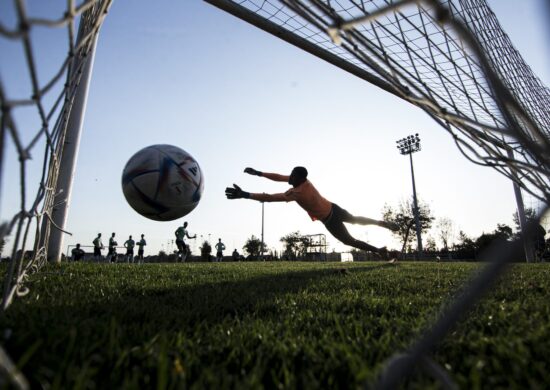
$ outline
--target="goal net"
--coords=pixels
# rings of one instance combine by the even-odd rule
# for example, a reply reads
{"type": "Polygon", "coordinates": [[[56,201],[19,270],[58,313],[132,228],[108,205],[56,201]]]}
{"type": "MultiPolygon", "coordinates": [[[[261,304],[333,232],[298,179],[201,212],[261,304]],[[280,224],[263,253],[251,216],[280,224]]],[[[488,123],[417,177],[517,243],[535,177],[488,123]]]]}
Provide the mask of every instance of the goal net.
{"type": "Polygon", "coordinates": [[[29,5],[23,0],[0,3],[0,45],[2,52],[0,59],[0,200],[2,213],[0,217],[0,241],[9,261],[3,284],[2,309],[6,308],[15,297],[27,293],[24,282],[28,275],[42,266],[47,259],[48,243],[55,234],[62,234],[59,229],[63,224],[67,205],[69,201],[74,163],[86,100],[88,83],[96,39],[111,2],[107,0],[68,1],[55,4],[42,4],[35,2],[29,5]]]}
{"type": "Polygon", "coordinates": [[[511,179],[529,193],[542,200],[549,200],[550,134],[550,92],[533,73],[500,26],[496,17],[484,0],[421,1],[353,0],[205,0],[210,3],[379,87],[421,108],[452,135],[460,151],[474,163],[492,167],[511,179]]]}
{"type": "MultiPolygon", "coordinates": [[[[533,73],[513,46],[484,0],[205,0],[210,3],[419,107],[451,134],[461,152],[473,163],[493,167],[534,197],[548,204],[550,196],[550,92],[533,73]]],[[[103,21],[111,4],[111,0],[66,0],[62,7],[36,2],[43,8],[37,14],[22,0],[0,2],[0,131],[0,243],[9,249],[9,262],[3,285],[2,308],[8,307],[14,297],[28,293],[24,283],[30,273],[40,268],[50,256],[58,256],[71,186],[95,45],[103,21]],[[17,202],[8,204],[5,193],[17,193],[17,202]]],[[[438,375],[442,373],[425,357],[430,349],[481,295],[500,272],[510,255],[496,250],[491,258],[496,260],[471,283],[463,297],[453,302],[438,322],[415,343],[404,359],[397,358],[389,363],[394,381],[382,379],[382,387],[394,388],[395,380],[409,373],[413,364],[421,359],[438,375]]],[[[0,366],[6,361],[0,346],[0,366]]]]}
{"type": "MultiPolygon", "coordinates": [[[[210,3],[358,77],[419,107],[451,134],[461,152],[471,161],[477,164],[492,167],[515,182],[519,213],[523,210],[520,189],[547,205],[550,195],[550,92],[531,71],[500,26],[497,19],[484,0],[205,0],[210,3]]],[[[463,286],[461,295],[448,304],[437,319],[402,353],[396,353],[386,364],[374,388],[395,388],[418,366],[435,378],[446,388],[457,388],[447,373],[428,356],[456,323],[488,289],[521,248],[521,240],[516,240],[511,247],[493,245],[483,259],[491,262],[463,286]]],[[[524,237],[532,235],[543,211],[533,221],[521,224],[524,237]]]]}

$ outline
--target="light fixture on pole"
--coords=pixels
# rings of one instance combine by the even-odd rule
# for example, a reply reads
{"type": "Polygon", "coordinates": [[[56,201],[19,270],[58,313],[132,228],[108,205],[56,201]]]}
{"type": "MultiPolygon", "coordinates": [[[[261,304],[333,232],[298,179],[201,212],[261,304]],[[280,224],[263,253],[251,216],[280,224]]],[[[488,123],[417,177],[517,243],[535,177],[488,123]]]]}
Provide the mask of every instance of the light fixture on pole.
{"type": "Polygon", "coordinates": [[[420,139],[418,133],[414,135],[410,135],[405,138],[396,141],[399,152],[403,155],[409,155],[410,159],[411,173],[412,177],[413,195],[413,211],[415,220],[417,240],[417,246],[418,256],[420,257],[423,250],[422,246],[421,231],[419,211],[416,192],[415,178],[414,173],[412,154],[421,150],[420,139]]]}

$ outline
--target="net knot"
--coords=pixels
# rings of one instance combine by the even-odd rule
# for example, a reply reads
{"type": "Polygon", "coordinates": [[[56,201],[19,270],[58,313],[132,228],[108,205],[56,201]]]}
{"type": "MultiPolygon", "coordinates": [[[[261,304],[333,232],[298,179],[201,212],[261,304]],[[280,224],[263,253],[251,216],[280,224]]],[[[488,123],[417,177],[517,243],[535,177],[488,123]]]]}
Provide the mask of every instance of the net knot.
{"type": "Polygon", "coordinates": [[[24,162],[24,161],[32,159],[29,151],[25,149],[20,152],[19,159],[20,162],[24,162]]]}
{"type": "Polygon", "coordinates": [[[22,20],[19,24],[19,29],[22,34],[25,35],[30,31],[30,23],[26,20],[22,20]]]}

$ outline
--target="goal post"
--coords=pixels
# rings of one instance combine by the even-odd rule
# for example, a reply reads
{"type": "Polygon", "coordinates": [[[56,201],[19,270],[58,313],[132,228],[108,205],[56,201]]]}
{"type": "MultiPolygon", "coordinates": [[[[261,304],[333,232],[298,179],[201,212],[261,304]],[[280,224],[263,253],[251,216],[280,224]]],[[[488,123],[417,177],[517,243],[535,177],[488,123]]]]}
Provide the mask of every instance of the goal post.
{"type": "MultiPolygon", "coordinates": [[[[55,189],[50,220],[53,225],[50,229],[47,247],[47,260],[51,262],[60,262],[62,251],[66,225],[72,190],[81,136],[94,60],[98,34],[94,34],[88,52],[79,60],[83,62],[83,67],[78,64],[75,68],[83,70],[75,94],[74,99],[67,123],[67,128],[59,164],[59,173],[55,189]]],[[[81,24],[80,38],[86,35],[85,26],[81,24]]],[[[44,224],[50,224],[49,220],[45,217],[44,224]]]]}
{"type": "Polygon", "coordinates": [[[7,309],[15,297],[27,294],[29,290],[26,284],[29,275],[39,270],[48,261],[60,261],[66,222],[92,70],[99,31],[113,0],[97,0],[67,1],[54,16],[41,17],[40,8],[27,10],[25,1],[15,0],[1,4],[6,16],[0,20],[0,43],[5,43],[2,60],[6,61],[6,66],[0,66],[0,173],[3,180],[8,169],[17,172],[7,188],[2,187],[2,197],[8,192],[7,200],[0,224],[0,239],[4,244],[9,237],[9,263],[5,270],[1,308],[7,309]],[[48,39],[48,45],[40,44],[48,39]]]}

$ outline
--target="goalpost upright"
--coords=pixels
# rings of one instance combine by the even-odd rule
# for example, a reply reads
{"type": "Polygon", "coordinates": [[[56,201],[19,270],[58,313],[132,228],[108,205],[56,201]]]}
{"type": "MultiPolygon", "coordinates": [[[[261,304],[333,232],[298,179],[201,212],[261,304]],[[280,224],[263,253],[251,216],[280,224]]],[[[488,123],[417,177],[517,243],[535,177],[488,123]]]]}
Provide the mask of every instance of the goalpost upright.
{"type": "Polygon", "coordinates": [[[75,168],[95,53],[99,31],[113,0],[83,0],[79,2],[68,1],[59,17],[34,17],[27,9],[24,1],[15,1],[6,19],[0,22],[0,40],[11,41],[10,47],[21,47],[20,51],[13,50],[12,57],[9,52],[2,58],[16,63],[18,54],[27,71],[25,80],[20,69],[10,66],[1,69],[1,78],[9,82],[0,84],[0,175],[5,173],[4,157],[14,155],[9,161],[19,172],[18,178],[12,183],[13,195],[19,195],[18,207],[0,222],[0,239],[4,244],[6,237],[10,237],[10,253],[8,266],[5,272],[1,308],[6,309],[15,297],[27,294],[29,290],[25,283],[29,275],[39,270],[48,261],[60,261],[75,168]],[[51,49],[56,43],[61,49],[66,45],[68,51],[55,62],[55,56],[49,46],[39,46],[38,33],[42,40],[52,37],[51,49]],[[26,83],[31,95],[17,95],[18,89],[9,88],[13,82],[26,83]],[[18,115],[25,107],[35,108],[35,115],[18,122],[18,115]],[[41,59],[47,56],[53,67],[40,69],[41,59]],[[34,166],[30,167],[29,160],[37,155],[42,159],[34,166]],[[65,43],[60,38],[55,29],[66,30],[65,43]],[[36,190],[33,186],[36,179],[30,175],[31,169],[33,174],[39,177],[36,190]],[[46,75],[46,80],[41,80],[40,76],[46,75]]]}
{"type": "MultiPolygon", "coordinates": [[[[72,69],[82,69],[82,74],[75,94],[74,101],[68,120],[67,129],[63,145],[58,179],[54,195],[54,202],[51,214],[51,221],[54,225],[50,232],[47,248],[47,260],[60,263],[62,251],[66,224],[78,154],[89,89],[98,37],[97,32],[93,37],[89,50],[83,58],[76,58],[76,60],[85,61],[83,67],[76,65],[72,69]]],[[[86,26],[81,24],[78,36],[77,45],[86,34],[86,26]]],[[[45,219],[43,223],[48,225],[49,221],[45,219]]]]}

